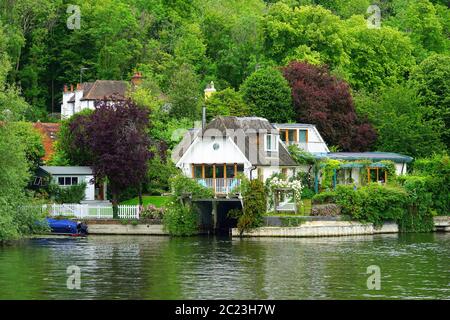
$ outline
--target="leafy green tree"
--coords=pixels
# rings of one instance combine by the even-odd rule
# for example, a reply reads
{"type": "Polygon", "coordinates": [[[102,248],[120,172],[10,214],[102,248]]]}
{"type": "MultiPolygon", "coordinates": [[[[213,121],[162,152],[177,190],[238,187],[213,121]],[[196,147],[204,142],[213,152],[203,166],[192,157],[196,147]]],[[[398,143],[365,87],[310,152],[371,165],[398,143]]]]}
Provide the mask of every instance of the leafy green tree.
{"type": "Polygon", "coordinates": [[[415,60],[412,55],[413,47],[409,38],[404,34],[391,27],[384,26],[380,29],[368,29],[366,21],[362,16],[355,16],[345,22],[348,40],[345,44],[345,49],[351,59],[346,63],[337,68],[342,72],[344,77],[349,81],[353,88],[358,90],[364,88],[369,90],[373,90],[384,85],[392,85],[406,80],[408,73],[414,65],[415,60]]]}
{"type": "Polygon", "coordinates": [[[33,128],[32,124],[28,122],[13,122],[9,124],[10,128],[19,139],[24,148],[26,158],[30,167],[30,170],[34,171],[41,163],[41,159],[45,154],[45,152],[42,141],[42,138],[39,132],[33,128]]]}
{"type": "Polygon", "coordinates": [[[434,5],[428,0],[393,0],[394,4],[399,3],[396,5],[397,11],[395,16],[390,19],[388,23],[394,25],[400,30],[408,32],[409,36],[415,44],[414,50],[416,55],[422,58],[427,56],[427,51],[439,53],[444,53],[449,47],[450,41],[443,31],[443,25],[434,5]]]}
{"type": "Polygon", "coordinates": [[[299,54],[304,53],[306,57],[313,54],[316,58],[320,57],[320,62],[328,64],[332,68],[347,62],[349,58],[344,49],[345,37],[345,30],[341,19],[330,11],[320,6],[308,6],[296,7],[292,10],[286,3],[278,2],[269,8],[268,13],[265,18],[265,30],[264,34],[265,38],[265,49],[268,55],[278,63],[288,63],[285,57],[295,57],[296,60],[306,60],[299,54]]]}
{"type": "Polygon", "coordinates": [[[274,68],[264,68],[256,71],[244,81],[240,89],[242,93],[244,100],[250,107],[253,115],[266,118],[272,122],[286,122],[292,120],[294,117],[294,112],[292,103],[291,90],[287,81],[283,76],[280,71],[274,68]]]}
{"type": "Polygon", "coordinates": [[[226,88],[226,89],[216,92],[206,101],[206,113],[208,121],[217,116],[247,116],[251,113],[250,109],[244,101],[241,93],[236,91],[231,88],[226,88]]]}
{"type": "Polygon", "coordinates": [[[191,65],[183,64],[180,67],[173,76],[169,90],[169,99],[171,106],[170,114],[177,118],[183,118],[198,119],[200,118],[201,98],[199,87],[200,87],[197,75],[195,73],[191,65]]]}
{"type": "Polygon", "coordinates": [[[397,152],[409,155],[415,157],[421,157],[428,156],[436,152],[441,152],[444,147],[440,139],[442,128],[439,122],[432,120],[427,120],[426,115],[426,109],[420,105],[420,99],[415,89],[403,85],[397,85],[390,87],[386,87],[379,91],[370,95],[360,94],[355,97],[356,108],[359,114],[367,117],[377,130],[378,136],[375,148],[380,151],[397,152]]]}
{"type": "Polygon", "coordinates": [[[446,55],[435,54],[422,61],[414,71],[411,77],[411,82],[414,87],[416,87],[421,98],[421,103],[427,107],[427,116],[440,122],[443,124],[443,133],[442,138],[447,147],[450,148],[450,62],[450,56],[446,55]]]}
{"type": "Polygon", "coordinates": [[[24,191],[30,178],[29,165],[26,158],[25,147],[22,140],[10,126],[6,121],[0,124],[0,242],[7,240],[18,238],[31,233],[39,229],[39,225],[35,223],[40,219],[38,211],[30,208],[23,208],[24,204],[32,204],[32,201],[26,195],[24,191]]]}

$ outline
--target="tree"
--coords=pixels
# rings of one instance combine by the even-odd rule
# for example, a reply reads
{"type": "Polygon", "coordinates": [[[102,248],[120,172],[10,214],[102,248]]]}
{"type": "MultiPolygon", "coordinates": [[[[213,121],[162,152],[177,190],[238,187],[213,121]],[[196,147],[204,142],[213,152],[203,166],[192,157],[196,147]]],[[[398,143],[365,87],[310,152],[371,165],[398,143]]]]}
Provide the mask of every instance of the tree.
{"type": "Polygon", "coordinates": [[[443,124],[443,129],[442,138],[448,149],[450,149],[450,70],[450,57],[446,55],[435,54],[422,61],[413,72],[411,78],[411,84],[417,89],[423,105],[427,107],[427,117],[439,121],[443,124]]]}
{"type": "Polygon", "coordinates": [[[284,76],[288,81],[292,89],[292,93],[296,116],[296,121],[310,123],[317,125],[319,131],[329,145],[335,145],[340,147],[344,151],[364,151],[369,149],[376,139],[376,135],[375,131],[371,125],[357,117],[354,106],[353,101],[348,84],[331,75],[326,67],[318,67],[307,63],[293,62],[283,69],[284,76]]]}
{"type": "Polygon", "coordinates": [[[358,113],[367,117],[377,130],[378,138],[375,147],[379,151],[397,152],[409,155],[415,157],[425,157],[437,152],[441,152],[444,147],[440,139],[442,128],[441,124],[434,120],[426,120],[426,108],[420,105],[420,99],[415,89],[402,85],[397,85],[390,87],[385,87],[378,92],[367,95],[362,93],[356,95],[355,102],[358,113]]]}
{"type": "Polygon", "coordinates": [[[226,89],[216,92],[206,101],[206,113],[208,121],[215,117],[220,115],[225,116],[246,116],[250,115],[250,109],[244,101],[241,93],[236,91],[231,88],[226,88],[226,89]]]}
{"type": "Polygon", "coordinates": [[[253,115],[266,118],[272,122],[288,122],[293,118],[294,114],[292,104],[291,91],[288,83],[279,70],[269,67],[267,68],[259,69],[256,71],[245,80],[240,89],[242,93],[244,100],[248,105],[253,115]]]}
{"type": "Polygon", "coordinates": [[[31,199],[25,195],[25,190],[30,178],[30,167],[26,157],[25,146],[22,140],[14,128],[12,128],[8,122],[0,122],[0,243],[5,240],[15,239],[41,229],[36,222],[41,220],[40,211],[29,207],[24,209],[24,204],[33,203],[31,199]]]}
{"type": "Polygon", "coordinates": [[[443,31],[444,26],[438,13],[435,6],[428,0],[393,0],[395,6],[396,4],[396,15],[387,22],[401,30],[407,32],[415,45],[414,48],[415,54],[422,59],[427,56],[428,52],[444,53],[448,49],[450,42],[443,31]]]}
{"type": "Polygon", "coordinates": [[[292,9],[286,4],[282,2],[278,2],[269,8],[268,13],[265,19],[265,49],[268,56],[272,58],[278,63],[287,63],[286,57],[294,57],[303,60],[303,57],[298,54],[311,52],[320,56],[320,61],[327,64],[332,68],[347,62],[348,57],[344,49],[345,37],[346,37],[343,23],[341,19],[330,11],[320,6],[306,6],[296,7],[292,9]]]}
{"type": "Polygon", "coordinates": [[[368,29],[366,21],[362,16],[357,16],[345,21],[345,25],[348,39],[345,43],[345,50],[350,58],[347,62],[338,67],[337,71],[342,74],[345,78],[355,90],[365,89],[371,91],[375,90],[383,85],[390,86],[406,80],[410,71],[415,64],[415,59],[412,54],[414,47],[407,35],[391,27],[385,26],[379,29],[368,29]]]}
{"type": "Polygon", "coordinates": [[[197,76],[194,71],[191,65],[183,64],[173,76],[169,90],[169,100],[172,106],[170,112],[171,115],[179,119],[187,117],[193,120],[200,118],[200,87],[197,76]]]}
{"type": "Polygon", "coordinates": [[[73,136],[73,144],[80,149],[87,147],[88,151],[91,156],[91,164],[95,177],[100,180],[107,179],[112,198],[114,217],[117,217],[119,193],[129,187],[140,188],[146,176],[148,160],[152,157],[150,150],[150,141],[147,135],[148,125],[148,110],[139,107],[130,100],[122,101],[116,101],[111,104],[105,99],[97,104],[93,113],[87,116],[87,121],[84,116],[76,118],[72,124],[77,134],[73,136]]]}
{"type": "Polygon", "coordinates": [[[32,124],[28,122],[13,122],[9,124],[10,128],[19,139],[20,143],[23,145],[26,159],[30,167],[30,171],[34,171],[42,162],[41,158],[45,155],[45,150],[42,142],[42,138],[40,134],[37,130],[33,128],[32,124]]]}

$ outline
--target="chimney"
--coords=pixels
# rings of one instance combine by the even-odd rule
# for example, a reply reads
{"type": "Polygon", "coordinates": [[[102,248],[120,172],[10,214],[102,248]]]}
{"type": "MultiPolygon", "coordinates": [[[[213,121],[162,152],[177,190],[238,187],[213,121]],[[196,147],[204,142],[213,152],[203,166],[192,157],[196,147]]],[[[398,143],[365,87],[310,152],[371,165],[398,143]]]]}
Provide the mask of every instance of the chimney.
{"type": "Polygon", "coordinates": [[[208,84],[204,90],[204,95],[206,101],[212,94],[216,92],[216,90],[214,86],[214,82],[212,81],[211,80],[210,84],[208,84]]]}
{"type": "Polygon", "coordinates": [[[142,81],[142,73],[140,72],[135,72],[132,78],[131,77],[131,82],[134,87],[136,87],[140,85],[142,81]]]}

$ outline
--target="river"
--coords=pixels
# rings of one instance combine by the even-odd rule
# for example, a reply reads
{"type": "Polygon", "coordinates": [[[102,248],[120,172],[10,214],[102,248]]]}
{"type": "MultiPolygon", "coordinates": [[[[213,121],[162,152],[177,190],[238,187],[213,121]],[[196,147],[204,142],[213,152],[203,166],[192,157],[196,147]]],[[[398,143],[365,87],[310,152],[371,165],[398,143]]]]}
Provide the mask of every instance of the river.
{"type": "Polygon", "coordinates": [[[450,299],[450,234],[431,233],[427,234],[416,234],[315,238],[259,238],[233,239],[225,237],[207,237],[177,238],[145,236],[90,236],[86,238],[40,238],[0,247],[0,299],[379,299],[450,299]],[[379,266],[381,290],[369,290],[366,283],[369,276],[366,268],[372,265],[379,266]],[[68,278],[67,268],[72,265],[78,266],[80,271],[80,289],[69,290],[66,283],[68,278]]]}

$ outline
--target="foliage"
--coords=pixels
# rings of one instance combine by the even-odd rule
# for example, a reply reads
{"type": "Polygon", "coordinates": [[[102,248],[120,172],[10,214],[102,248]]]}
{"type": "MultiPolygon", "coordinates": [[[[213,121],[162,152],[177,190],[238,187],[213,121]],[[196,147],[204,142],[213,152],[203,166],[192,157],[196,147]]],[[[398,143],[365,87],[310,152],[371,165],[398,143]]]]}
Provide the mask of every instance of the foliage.
{"type": "Polygon", "coordinates": [[[111,192],[114,211],[117,214],[118,197],[121,191],[129,187],[140,187],[145,177],[148,167],[148,161],[152,156],[150,149],[150,141],[147,136],[146,131],[149,125],[148,120],[148,111],[138,106],[130,100],[122,101],[116,101],[111,105],[106,99],[97,104],[96,108],[92,114],[82,117],[77,117],[75,121],[71,123],[72,131],[82,133],[73,135],[71,143],[78,150],[87,150],[95,177],[100,181],[104,179],[108,179],[108,188],[111,192]]]}
{"type": "Polygon", "coordinates": [[[315,204],[335,203],[337,195],[335,191],[325,191],[314,195],[312,198],[312,203],[315,204]]]}
{"type": "Polygon", "coordinates": [[[16,136],[9,123],[0,123],[0,224],[0,242],[6,240],[14,239],[42,230],[46,226],[35,223],[43,218],[40,212],[32,207],[25,207],[25,204],[33,204],[33,201],[25,194],[24,190],[28,183],[29,177],[29,164],[27,160],[25,151],[26,147],[18,136],[16,136]]]}
{"type": "Polygon", "coordinates": [[[333,159],[326,159],[323,161],[321,161],[320,165],[321,171],[320,169],[321,179],[321,187],[324,189],[328,189],[326,190],[333,188],[333,179],[336,172],[340,167],[342,163],[341,161],[333,159]]]}
{"type": "Polygon", "coordinates": [[[303,186],[302,187],[301,181],[297,180],[295,180],[289,181],[285,179],[281,179],[277,177],[273,177],[272,179],[268,180],[268,183],[269,197],[273,197],[273,194],[276,189],[290,189],[293,191],[294,195],[294,199],[296,203],[301,204],[301,198],[303,186]]]}
{"type": "Polygon", "coordinates": [[[288,150],[292,158],[299,164],[303,164],[312,165],[316,163],[316,159],[313,154],[300,148],[297,144],[292,144],[288,146],[288,150]]]}
{"type": "Polygon", "coordinates": [[[206,114],[208,122],[217,116],[246,116],[250,115],[250,109],[244,101],[241,93],[236,91],[231,88],[226,88],[226,89],[216,92],[210,97],[206,101],[206,114]]]}
{"type": "MultiPolygon", "coordinates": [[[[430,192],[432,193],[432,198],[433,202],[432,207],[438,215],[450,215],[450,157],[447,155],[435,155],[431,157],[415,160],[413,167],[413,175],[426,178],[426,182],[430,192]]],[[[399,177],[399,179],[406,179],[403,177],[399,177]]]]}
{"type": "Polygon", "coordinates": [[[30,170],[33,171],[42,163],[41,158],[45,155],[45,151],[42,142],[42,138],[39,132],[34,129],[31,123],[27,122],[13,122],[9,124],[10,128],[14,133],[20,140],[21,144],[23,144],[25,148],[25,155],[28,162],[30,166],[30,170]]]}
{"type": "Polygon", "coordinates": [[[370,124],[359,119],[356,114],[352,98],[348,84],[329,74],[327,68],[314,66],[310,64],[298,62],[293,62],[284,68],[284,75],[288,81],[292,89],[293,101],[295,109],[297,122],[310,123],[317,125],[319,131],[327,143],[333,145],[339,145],[343,151],[365,151],[375,142],[376,134],[374,130],[370,124]]]}
{"type": "Polygon", "coordinates": [[[170,178],[169,180],[171,187],[172,192],[175,197],[181,197],[185,195],[191,195],[192,199],[199,199],[212,198],[214,194],[212,189],[207,188],[201,185],[195,180],[187,177],[181,173],[180,173],[170,178]]]}
{"type": "Polygon", "coordinates": [[[413,88],[402,85],[396,85],[384,88],[376,93],[370,95],[360,94],[356,95],[355,100],[358,113],[363,116],[367,117],[377,130],[378,138],[375,146],[377,150],[402,153],[416,157],[422,157],[442,150],[444,146],[441,141],[442,125],[438,121],[427,118],[427,108],[422,106],[417,91],[413,88]]]}
{"type": "Polygon", "coordinates": [[[253,115],[266,118],[272,122],[289,122],[294,116],[292,105],[291,91],[287,82],[283,77],[280,71],[274,68],[266,68],[258,69],[245,80],[240,89],[243,95],[244,100],[251,108],[253,115]]]}
{"type": "Polygon", "coordinates": [[[421,99],[421,103],[425,108],[425,114],[427,118],[440,122],[444,127],[440,130],[442,133],[442,140],[446,145],[449,150],[450,146],[450,65],[450,56],[435,54],[430,56],[420,63],[411,75],[411,83],[416,88],[421,99]]]}
{"type": "Polygon", "coordinates": [[[54,202],[59,203],[80,203],[85,197],[85,192],[87,184],[84,182],[76,185],[68,186],[63,187],[56,184],[52,183],[48,186],[48,192],[50,197],[54,202]]]}
{"type": "Polygon", "coordinates": [[[400,221],[406,213],[406,207],[408,203],[408,193],[402,188],[394,186],[384,186],[377,184],[369,184],[356,190],[351,186],[338,185],[336,189],[336,204],[340,205],[342,214],[349,215],[354,219],[359,221],[372,223],[376,226],[381,226],[384,220],[389,220],[400,221]]]}
{"type": "Polygon", "coordinates": [[[184,205],[179,201],[174,198],[168,205],[165,212],[163,216],[163,221],[164,229],[169,232],[173,236],[190,236],[196,234],[198,230],[198,214],[194,207],[189,205],[184,205]]]}
{"type": "Polygon", "coordinates": [[[161,194],[169,191],[170,186],[169,179],[177,173],[177,169],[170,159],[163,160],[159,154],[155,153],[154,158],[150,159],[148,166],[147,177],[146,181],[144,183],[144,192],[151,194],[161,194]]]}
{"type": "Polygon", "coordinates": [[[314,190],[313,190],[309,188],[306,187],[302,189],[301,198],[304,199],[312,199],[315,195],[315,194],[314,190]]]}
{"type": "Polygon", "coordinates": [[[140,211],[140,218],[161,219],[162,219],[164,215],[165,209],[163,208],[156,207],[155,205],[149,204],[147,205],[142,207],[140,211]]]}
{"type": "Polygon", "coordinates": [[[248,180],[245,188],[243,192],[243,210],[237,209],[230,210],[227,215],[230,217],[237,219],[237,227],[241,235],[245,232],[247,232],[262,225],[263,220],[263,216],[267,208],[267,194],[263,182],[257,179],[252,180],[248,180]]]}
{"type": "Polygon", "coordinates": [[[408,211],[403,218],[399,220],[399,227],[400,231],[419,232],[428,232],[432,231],[434,226],[433,217],[436,213],[435,213],[433,197],[434,188],[437,186],[434,182],[432,177],[406,176],[402,176],[401,179],[403,187],[407,191],[409,196],[408,211]]]}

